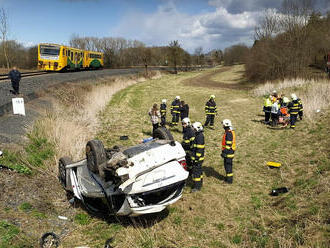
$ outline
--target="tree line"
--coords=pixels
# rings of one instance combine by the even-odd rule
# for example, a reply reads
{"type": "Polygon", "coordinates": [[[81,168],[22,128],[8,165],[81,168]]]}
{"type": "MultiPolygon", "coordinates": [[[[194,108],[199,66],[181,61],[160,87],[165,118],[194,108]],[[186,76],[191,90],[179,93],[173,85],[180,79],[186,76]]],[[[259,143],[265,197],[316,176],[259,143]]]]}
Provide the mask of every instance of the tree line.
{"type": "Polygon", "coordinates": [[[314,9],[311,1],[307,0],[284,0],[280,11],[269,10],[265,11],[264,15],[255,29],[255,41],[251,49],[242,43],[231,47],[224,50],[224,63],[228,65],[236,63],[245,63],[246,73],[247,78],[252,81],[262,81],[287,78],[306,77],[310,76],[308,66],[315,66],[324,69],[326,62],[324,57],[330,50],[330,12],[324,15],[314,9]]]}

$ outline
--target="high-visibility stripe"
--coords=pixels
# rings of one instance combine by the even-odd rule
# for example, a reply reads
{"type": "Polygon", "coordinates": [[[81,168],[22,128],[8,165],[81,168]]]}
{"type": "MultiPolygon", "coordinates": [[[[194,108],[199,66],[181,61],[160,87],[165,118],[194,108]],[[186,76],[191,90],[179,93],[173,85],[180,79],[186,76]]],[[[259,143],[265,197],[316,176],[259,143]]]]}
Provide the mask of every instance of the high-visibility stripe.
{"type": "Polygon", "coordinates": [[[231,147],[227,145],[226,144],[225,149],[230,149],[231,147]]]}
{"type": "Polygon", "coordinates": [[[193,181],[201,181],[201,178],[192,178],[193,181]]]}
{"type": "Polygon", "coordinates": [[[202,148],[200,149],[205,148],[205,145],[196,144],[198,145],[194,144],[194,147],[200,148],[202,148]]]}
{"type": "Polygon", "coordinates": [[[229,154],[228,153],[227,158],[233,158],[234,156],[234,154],[229,154]]]}
{"type": "Polygon", "coordinates": [[[229,173],[225,176],[230,177],[234,176],[233,175],[233,173],[229,173]]]}
{"type": "Polygon", "coordinates": [[[196,153],[197,158],[198,157],[201,157],[202,154],[200,153],[196,153]]]}
{"type": "Polygon", "coordinates": [[[201,157],[200,156],[199,161],[203,161],[205,157],[201,157]]]}
{"type": "Polygon", "coordinates": [[[234,142],[230,141],[226,141],[226,144],[232,144],[234,142]]]}
{"type": "Polygon", "coordinates": [[[184,140],[184,143],[190,143],[190,140],[184,140]]]}
{"type": "Polygon", "coordinates": [[[191,141],[195,140],[195,137],[191,137],[190,140],[191,141]]]}
{"type": "Polygon", "coordinates": [[[217,113],[205,113],[208,115],[215,115],[217,113]]]}

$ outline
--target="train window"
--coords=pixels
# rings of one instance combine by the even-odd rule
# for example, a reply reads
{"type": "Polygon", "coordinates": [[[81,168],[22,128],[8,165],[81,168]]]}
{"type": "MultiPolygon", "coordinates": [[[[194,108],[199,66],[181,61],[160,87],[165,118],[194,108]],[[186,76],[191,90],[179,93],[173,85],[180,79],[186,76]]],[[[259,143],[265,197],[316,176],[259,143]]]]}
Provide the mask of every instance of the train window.
{"type": "Polygon", "coordinates": [[[73,59],[73,52],[71,50],[71,62],[73,59]]]}
{"type": "Polygon", "coordinates": [[[66,52],[65,48],[64,50],[63,48],[63,54],[62,52],[63,56],[65,56],[66,52]]]}

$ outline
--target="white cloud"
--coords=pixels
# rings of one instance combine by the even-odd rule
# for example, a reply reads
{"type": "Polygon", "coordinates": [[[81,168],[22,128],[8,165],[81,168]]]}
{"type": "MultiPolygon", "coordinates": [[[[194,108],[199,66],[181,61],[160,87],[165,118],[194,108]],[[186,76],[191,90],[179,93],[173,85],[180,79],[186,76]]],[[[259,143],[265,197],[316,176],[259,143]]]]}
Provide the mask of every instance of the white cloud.
{"type": "MultiPolygon", "coordinates": [[[[183,47],[192,53],[196,47],[202,46],[205,51],[216,48],[224,48],[242,41],[252,45],[253,29],[261,12],[246,11],[239,13],[230,13],[223,7],[219,6],[211,12],[195,15],[190,15],[179,12],[173,2],[168,2],[167,4],[159,6],[156,12],[150,14],[131,12],[122,18],[120,25],[109,34],[112,36],[122,36],[127,38],[140,40],[150,45],[166,45],[172,40],[179,40],[183,47]]],[[[223,1],[231,2],[229,0],[218,0],[223,1]]]]}

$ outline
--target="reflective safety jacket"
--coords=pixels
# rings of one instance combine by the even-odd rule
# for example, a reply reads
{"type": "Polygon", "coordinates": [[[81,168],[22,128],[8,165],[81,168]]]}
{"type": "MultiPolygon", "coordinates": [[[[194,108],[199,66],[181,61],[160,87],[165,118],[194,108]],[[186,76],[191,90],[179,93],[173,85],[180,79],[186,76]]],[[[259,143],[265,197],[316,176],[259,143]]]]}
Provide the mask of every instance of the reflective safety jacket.
{"type": "Polygon", "coordinates": [[[222,152],[224,157],[228,158],[232,158],[234,157],[234,153],[236,149],[236,138],[235,131],[231,130],[228,128],[226,128],[222,140],[222,152]]]}
{"type": "Polygon", "coordinates": [[[166,116],[166,111],[167,105],[165,103],[161,103],[163,104],[160,104],[160,110],[161,116],[166,116]]]}
{"type": "Polygon", "coordinates": [[[179,114],[180,112],[180,100],[175,99],[172,103],[171,106],[171,114],[179,114]]]}
{"type": "Polygon", "coordinates": [[[269,97],[267,97],[266,99],[265,97],[264,103],[264,107],[271,107],[272,105],[272,103],[269,97]]]}
{"type": "Polygon", "coordinates": [[[195,139],[195,133],[192,127],[187,127],[183,129],[183,137],[182,146],[186,152],[187,151],[192,150],[193,146],[193,142],[195,139]]]}
{"type": "Polygon", "coordinates": [[[202,162],[204,159],[205,143],[203,131],[200,131],[195,133],[195,138],[193,142],[192,149],[192,158],[191,156],[192,161],[197,162],[202,162]]]}
{"type": "Polygon", "coordinates": [[[288,104],[289,113],[292,115],[298,115],[298,114],[300,110],[300,105],[298,101],[299,100],[294,100],[288,104]]]}
{"type": "Polygon", "coordinates": [[[206,101],[205,107],[205,111],[206,115],[215,115],[217,113],[217,109],[216,104],[214,100],[210,99],[207,103],[206,101]]]}

